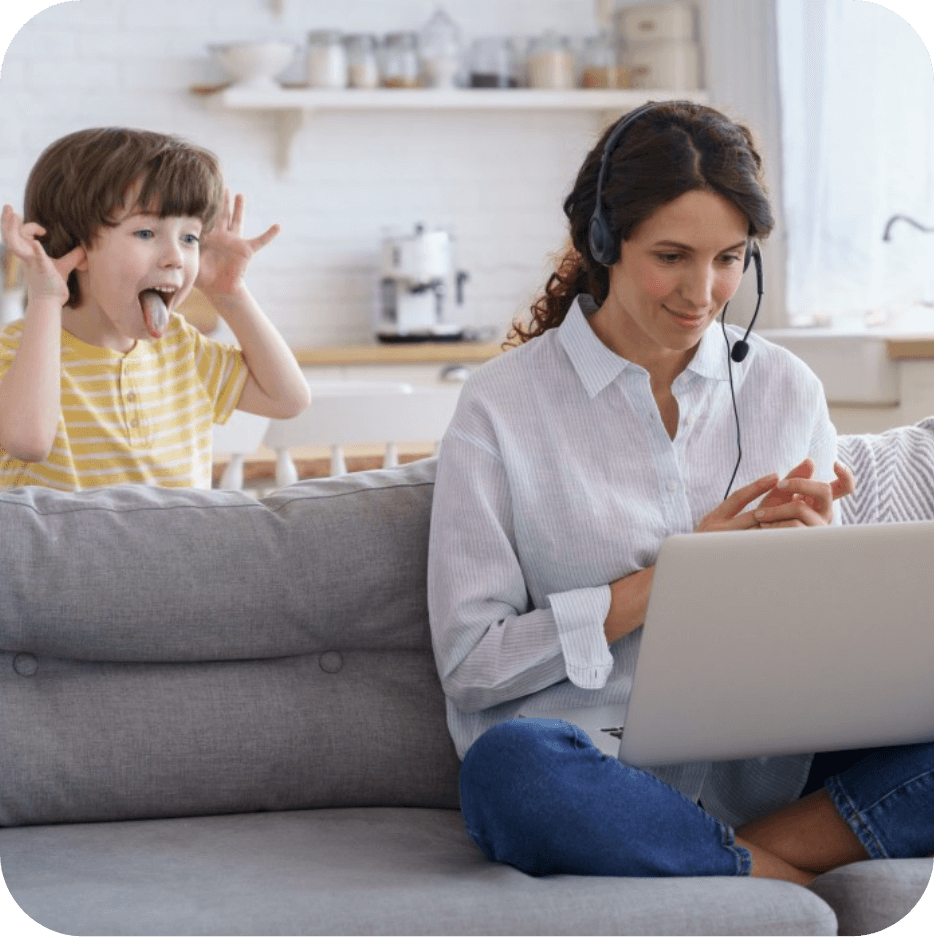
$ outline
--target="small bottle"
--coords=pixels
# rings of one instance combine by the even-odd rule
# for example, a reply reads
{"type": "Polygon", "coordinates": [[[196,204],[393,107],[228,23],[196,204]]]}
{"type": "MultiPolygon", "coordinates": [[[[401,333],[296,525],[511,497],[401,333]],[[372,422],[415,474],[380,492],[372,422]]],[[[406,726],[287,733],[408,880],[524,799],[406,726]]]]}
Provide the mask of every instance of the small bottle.
{"type": "Polygon", "coordinates": [[[309,32],[306,54],[306,82],[310,87],[317,88],[337,89],[346,87],[348,78],[347,55],[339,32],[327,30],[309,32]]]}
{"type": "Polygon", "coordinates": [[[379,86],[379,71],[376,55],[376,41],[374,36],[367,34],[355,34],[345,37],[344,41],[348,63],[348,85],[352,88],[372,89],[379,86]]]}

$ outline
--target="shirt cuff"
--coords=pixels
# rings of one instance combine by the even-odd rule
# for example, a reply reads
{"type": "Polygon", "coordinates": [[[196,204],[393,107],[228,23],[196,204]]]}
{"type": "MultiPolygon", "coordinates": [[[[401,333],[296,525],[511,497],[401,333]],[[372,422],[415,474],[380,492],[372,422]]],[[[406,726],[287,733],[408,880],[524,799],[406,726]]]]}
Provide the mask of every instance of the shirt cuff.
{"type": "Polygon", "coordinates": [[[604,625],[610,606],[610,589],[608,585],[586,588],[548,595],[559,637],[568,677],[573,684],[584,689],[599,689],[605,685],[613,666],[613,658],[609,650],[604,629],[604,625]]]}

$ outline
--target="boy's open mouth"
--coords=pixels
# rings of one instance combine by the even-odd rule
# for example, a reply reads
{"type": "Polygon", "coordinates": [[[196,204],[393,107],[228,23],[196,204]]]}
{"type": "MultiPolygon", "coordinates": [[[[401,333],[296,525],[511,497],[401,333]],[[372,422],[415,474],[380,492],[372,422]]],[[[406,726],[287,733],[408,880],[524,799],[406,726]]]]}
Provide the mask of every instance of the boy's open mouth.
{"type": "Polygon", "coordinates": [[[155,339],[161,338],[165,331],[169,320],[168,306],[171,302],[177,290],[170,287],[154,287],[143,290],[139,295],[139,299],[143,314],[144,322],[151,337],[155,339]]]}

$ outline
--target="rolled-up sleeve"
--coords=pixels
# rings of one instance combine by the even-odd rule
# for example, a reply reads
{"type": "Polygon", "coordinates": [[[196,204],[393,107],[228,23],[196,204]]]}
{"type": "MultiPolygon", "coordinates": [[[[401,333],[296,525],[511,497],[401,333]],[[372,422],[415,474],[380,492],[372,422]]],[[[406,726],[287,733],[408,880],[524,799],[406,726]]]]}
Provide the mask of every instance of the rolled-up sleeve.
{"type": "Polygon", "coordinates": [[[614,663],[606,641],[604,625],[610,606],[610,585],[604,585],[548,595],[555,620],[564,658],[568,678],[576,685],[584,689],[598,689],[604,686],[614,663]]]}
{"type": "Polygon", "coordinates": [[[431,524],[428,573],[428,600],[435,659],[446,695],[459,710],[470,713],[531,694],[567,678],[583,687],[603,687],[613,665],[602,627],[609,607],[609,586],[579,589],[550,596],[550,607],[532,608],[526,581],[515,547],[510,489],[502,461],[493,449],[450,430],[445,438],[436,481],[431,524]]]}

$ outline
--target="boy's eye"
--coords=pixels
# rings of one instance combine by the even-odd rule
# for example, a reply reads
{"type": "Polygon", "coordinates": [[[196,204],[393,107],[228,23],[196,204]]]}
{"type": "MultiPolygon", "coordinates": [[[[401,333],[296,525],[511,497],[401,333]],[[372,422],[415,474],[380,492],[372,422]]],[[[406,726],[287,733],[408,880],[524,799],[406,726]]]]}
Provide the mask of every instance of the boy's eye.
{"type": "Polygon", "coordinates": [[[182,235],[182,240],[189,245],[198,245],[200,242],[199,236],[192,234],[182,235]]]}
{"type": "Polygon", "coordinates": [[[680,255],[676,253],[661,253],[657,255],[659,260],[663,263],[671,264],[676,262],[680,259],[680,255]]]}
{"type": "Polygon", "coordinates": [[[150,229],[141,229],[134,232],[134,235],[142,239],[148,239],[154,236],[154,232],[150,229]]]}

